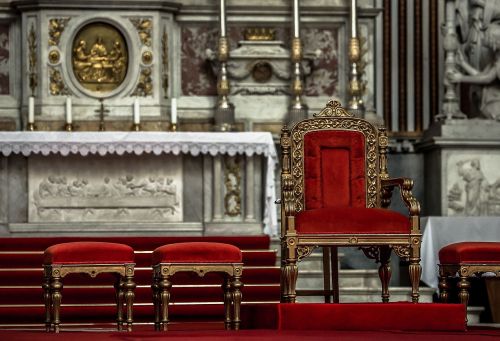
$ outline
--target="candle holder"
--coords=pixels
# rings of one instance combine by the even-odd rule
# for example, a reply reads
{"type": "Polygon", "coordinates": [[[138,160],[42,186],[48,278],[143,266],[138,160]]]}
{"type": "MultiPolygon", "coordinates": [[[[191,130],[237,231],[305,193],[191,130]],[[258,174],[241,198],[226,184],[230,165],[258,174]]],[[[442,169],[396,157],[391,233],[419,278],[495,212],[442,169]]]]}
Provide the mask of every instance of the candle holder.
{"type": "Polygon", "coordinates": [[[170,131],[172,132],[176,132],[178,130],[177,123],[170,123],[170,131]]]}
{"type": "Polygon", "coordinates": [[[72,132],[74,129],[72,123],[66,123],[65,126],[65,131],[72,132]]]}
{"type": "Polygon", "coordinates": [[[132,126],[132,131],[141,131],[141,124],[139,123],[134,123],[132,126]]]}
{"type": "Polygon", "coordinates": [[[28,123],[27,126],[27,130],[30,131],[35,131],[37,129],[35,124],[33,123],[28,123]]]}

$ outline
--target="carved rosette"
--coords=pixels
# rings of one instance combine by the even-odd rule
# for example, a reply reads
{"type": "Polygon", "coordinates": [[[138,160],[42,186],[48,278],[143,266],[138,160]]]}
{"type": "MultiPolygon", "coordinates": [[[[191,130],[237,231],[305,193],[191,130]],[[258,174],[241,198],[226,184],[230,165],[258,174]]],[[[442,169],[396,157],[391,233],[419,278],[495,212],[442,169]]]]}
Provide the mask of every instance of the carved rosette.
{"type": "Polygon", "coordinates": [[[319,131],[327,129],[332,129],[347,130],[359,132],[363,134],[365,138],[366,162],[366,206],[370,208],[377,207],[377,196],[378,190],[377,175],[378,157],[377,159],[378,135],[376,129],[371,124],[364,120],[352,117],[350,113],[341,107],[339,102],[335,101],[331,101],[316,117],[324,117],[320,120],[305,120],[296,125],[292,131],[292,148],[295,152],[291,157],[291,173],[293,177],[293,192],[296,212],[301,212],[304,208],[304,149],[303,142],[305,134],[312,131],[319,131]]]}

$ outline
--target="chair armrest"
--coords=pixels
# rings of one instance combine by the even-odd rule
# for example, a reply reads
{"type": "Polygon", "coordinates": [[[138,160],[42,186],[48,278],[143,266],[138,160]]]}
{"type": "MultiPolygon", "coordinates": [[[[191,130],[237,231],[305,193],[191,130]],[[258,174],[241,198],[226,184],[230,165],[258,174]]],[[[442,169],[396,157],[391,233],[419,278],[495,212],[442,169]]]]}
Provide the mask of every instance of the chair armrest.
{"type": "Polygon", "coordinates": [[[413,187],[413,180],[408,178],[394,178],[390,179],[381,179],[382,199],[390,203],[390,196],[394,188],[399,186],[402,200],[409,210],[410,217],[419,216],[420,212],[420,205],[417,199],[413,195],[411,191],[413,187]]]}

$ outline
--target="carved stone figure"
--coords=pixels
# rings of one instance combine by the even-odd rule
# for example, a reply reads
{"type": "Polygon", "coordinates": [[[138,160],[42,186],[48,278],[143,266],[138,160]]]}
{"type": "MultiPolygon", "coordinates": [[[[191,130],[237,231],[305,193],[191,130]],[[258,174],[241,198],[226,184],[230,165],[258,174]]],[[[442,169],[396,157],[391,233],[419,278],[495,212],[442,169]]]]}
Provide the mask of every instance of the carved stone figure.
{"type": "Polygon", "coordinates": [[[457,51],[456,62],[461,69],[448,72],[447,77],[452,82],[469,83],[469,117],[481,116],[485,118],[500,120],[500,22],[500,0],[456,0],[458,35],[461,39],[461,48],[457,51]]]}

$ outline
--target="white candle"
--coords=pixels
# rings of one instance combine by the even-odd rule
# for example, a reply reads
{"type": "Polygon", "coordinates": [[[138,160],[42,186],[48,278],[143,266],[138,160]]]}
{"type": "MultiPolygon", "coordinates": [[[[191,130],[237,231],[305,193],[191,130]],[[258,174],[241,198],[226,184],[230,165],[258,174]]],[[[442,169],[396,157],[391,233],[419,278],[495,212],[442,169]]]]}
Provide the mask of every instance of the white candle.
{"type": "Polygon", "coordinates": [[[137,98],[136,97],[134,101],[133,114],[133,118],[134,124],[139,124],[140,122],[140,108],[139,99],[137,98]]]}
{"type": "Polygon", "coordinates": [[[35,105],[34,101],[34,97],[32,96],[29,97],[28,108],[28,123],[32,124],[33,122],[34,124],[34,105],[35,105]]]}
{"type": "Polygon", "coordinates": [[[177,124],[177,105],[176,98],[172,98],[171,101],[171,123],[173,124],[177,124]]]}
{"type": "Polygon", "coordinates": [[[220,35],[221,37],[225,37],[226,35],[226,8],[225,0],[220,0],[220,35]]]}
{"type": "Polygon", "coordinates": [[[68,124],[72,124],[72,102],[71,97],[67,97],[66,100],[66,123],[68,124]]]}
{"type": "Polygon", "coordinates": [[[351,37],[357,37],[357,0],[351,0],[351,37]]]}
{"type": "Polygon", "coordinates": [[[294,38],[299,38],[300,36],[300,24],[299,5],[299,0],[294,0],[293,6],[293,10],[294,30],[294,38]]]}

